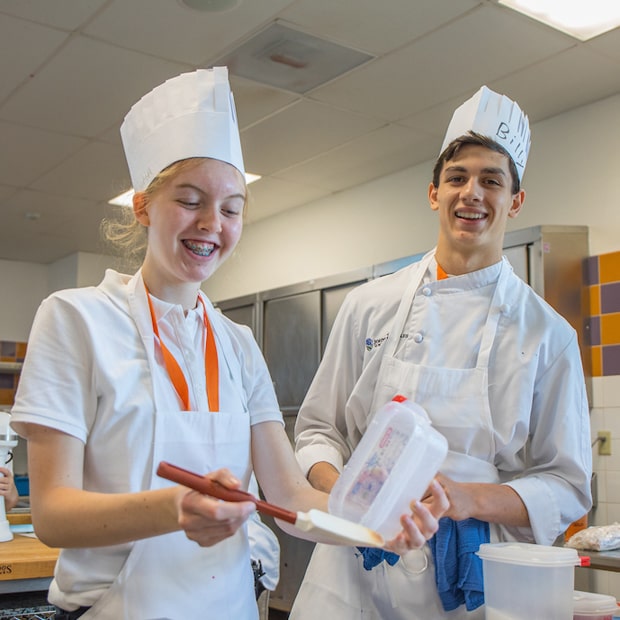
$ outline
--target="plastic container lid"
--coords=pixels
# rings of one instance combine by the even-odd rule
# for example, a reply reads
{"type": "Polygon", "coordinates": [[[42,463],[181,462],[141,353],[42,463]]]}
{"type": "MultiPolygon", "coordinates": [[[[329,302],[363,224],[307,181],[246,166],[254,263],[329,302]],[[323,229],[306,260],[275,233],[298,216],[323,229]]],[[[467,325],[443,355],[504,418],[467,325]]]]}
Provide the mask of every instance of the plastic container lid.
{"type": "Polygon", "coordinates": [[[584,616],[592,616],[609,615],[613,614],[619,610],[616,600],[613,596],[577,591],[573,592],[574,613],[584,616]]]}
{"type": "Polygon", "coordinates": [[[477,553],[482,559],[512,564],[533,566],[574,566],[580,563],[577,549],[513,542],[504,543],[482,543],[477,553]]]}

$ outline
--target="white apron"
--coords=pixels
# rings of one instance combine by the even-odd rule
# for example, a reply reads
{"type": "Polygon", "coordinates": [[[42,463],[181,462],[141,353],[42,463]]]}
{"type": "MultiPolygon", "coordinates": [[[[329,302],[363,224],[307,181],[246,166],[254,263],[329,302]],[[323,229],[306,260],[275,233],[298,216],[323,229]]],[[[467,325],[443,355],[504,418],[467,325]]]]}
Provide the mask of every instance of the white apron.
{"type": "MultiPolygon", "coordinates": [[[[416,278],[412,280],[402,299],[383,349],[380,369],[370,411],[374,412],[400,392],[426,409],[434,425],[449,441],[449,453],[441,469],[442,473],[458,481],[498,482],[499,478],[494,463],[494,439],[488,395],[488,362],[500,317],[507,308],[507,280],[511,267],[503,260],[483,334],[476,367],[469,369],[455,369],[425,366],[396,359],[394,355],[416,292],[433,257],[430,253],[422,262],[416,278]]],[[[332,616],[340,620],[427,620],[454,619],[483,620],[484,607],[468,613],[464,605],[451,612],[444,611],[436,589],[432,555],[428,547],[407,553],[393,567],[384,562],[369,571],[364,570],[361,554],[354,548],[318,545],[315,549],[289,620],[308,620],[332,616]]],[[[462,291],[458,297],[462,304],[464,298],[462,291]]]]}
{"type": "MultiPolygon", "coordinates": [[[[190,618],[226,620],[258,620],[247,535],[244,528],[233,536],[211,547],[203,548],[188,539],[182,531],[135,542],[122,570],[110,588],[82,617],[86,620],[186,620],[190,618]]],[[[226,466],[241,480],[247,484],[250,470],[250,423],[244,396],[238,388],[236,411],[156,411],[152,454],[150,488],[155,489],[172,485],[155,474],[160,460],[166,460],[196,472],[206,472],[226,466]]],[[[148,351],[152,349],[152,332],[142,319],[142,313],[134,308],[134,315],[148,351]]],[[[216,334],[220,367],[224,364],[231,373],[224,351],[231,349],[226,334],[216,334]]],[[[160,386],[154,386],[156,407],[161,400],[160,386]]],[[[154,357],[149,354],[149,363],[154,364],[154,357]]]]}

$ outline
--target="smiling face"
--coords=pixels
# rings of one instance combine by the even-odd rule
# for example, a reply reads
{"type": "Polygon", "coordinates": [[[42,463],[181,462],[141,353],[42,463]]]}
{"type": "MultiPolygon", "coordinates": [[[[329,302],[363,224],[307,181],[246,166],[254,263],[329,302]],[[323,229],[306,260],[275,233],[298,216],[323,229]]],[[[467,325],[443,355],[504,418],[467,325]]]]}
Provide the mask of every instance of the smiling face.
{"type": "Polygon", "coordinates": [[[198,159],[183,163],[178,172],[172,174],[152,192],[135,194],[134,211],[139,222],[148,228],[148,243],[146,255],[142,268],[143,277],[151,293],[172,303],[180,303],[186,307],[194,307],[196,300],[196,293],[201,283],[210,277],[232,253],[241,236],[246,195],[246,186],[242,174],[230,164],[211,159],[198,159]]]}
{"type": "Polygon", "coordinates": [[[524,190],[512,195],[512,179],[507,156],[482,146],[473,145],[463,147],[453,159],[444,162],[439,175],[439,186],[431,184],[429,188],[429,201],[432,209],[438,212],[440,226],[436,257],[439,264],[449,273],[461,274],[492,265],[501,259],[503,242],[507,219],[518,215],[525,197],[524,190]]]}

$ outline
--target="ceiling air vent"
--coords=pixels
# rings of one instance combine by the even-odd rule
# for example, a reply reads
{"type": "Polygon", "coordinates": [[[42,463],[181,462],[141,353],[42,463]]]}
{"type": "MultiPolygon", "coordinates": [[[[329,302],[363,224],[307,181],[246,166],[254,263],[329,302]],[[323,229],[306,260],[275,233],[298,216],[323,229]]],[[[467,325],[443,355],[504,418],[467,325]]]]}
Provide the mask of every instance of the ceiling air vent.
{"type": "Polygon", "coordinates": [[[329,81],[374,58],[372,55],[339,45],[294,29],[276,21],[233,50],[214,62],[213,66],[227,66],[231,74],[292,92],[303,94],[329,81]]]}

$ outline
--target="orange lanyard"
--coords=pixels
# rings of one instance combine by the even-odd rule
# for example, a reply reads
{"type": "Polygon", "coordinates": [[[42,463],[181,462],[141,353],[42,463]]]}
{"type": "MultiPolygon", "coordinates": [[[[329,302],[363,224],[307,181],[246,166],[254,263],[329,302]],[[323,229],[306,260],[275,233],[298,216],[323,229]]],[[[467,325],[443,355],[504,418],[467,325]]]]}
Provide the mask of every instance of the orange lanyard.
{"type": "Polygon", "coordinates": [[[449,278],[448,277],[448,275],[441,266],[437,263],[437,280],[441,280],[449,278]]]}
{"type": "MultiPolygon", "coordinates": [[[[219,412],[219,369],[216,343],[203,299],[198,294],[198,299],[203,306],[204,316],[204,325],[206,333],[205,358],[205,370],[208,405],[211,412],[219,412]]],[[[145,285],[154,334],[159,344],[163,356],[166,369],[176,391],[181,400],[186,411],[190,411],[189,390],[187,381],[180,366],[161,338],[159,332],[150,294],[145,285]]]]}

